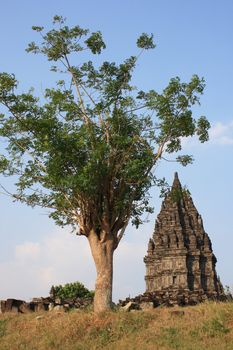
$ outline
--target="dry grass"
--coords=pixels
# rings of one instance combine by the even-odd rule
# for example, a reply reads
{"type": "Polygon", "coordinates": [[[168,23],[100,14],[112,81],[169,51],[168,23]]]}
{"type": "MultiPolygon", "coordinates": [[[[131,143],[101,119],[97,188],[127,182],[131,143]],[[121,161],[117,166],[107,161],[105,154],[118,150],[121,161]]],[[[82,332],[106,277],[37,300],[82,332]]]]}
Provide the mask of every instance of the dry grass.
{"type": "Polygon", "coordinates": [[[172,349],[187,350],[233,350],[233,303],[216,303],[210,302],[193,307],[181,308],[158,308],[149,312],[142,312],[138,311],[129,313],[117,312],[105,313],[98,316],[90,312],[79,312],[75,311],[67,313],[43,312],[45,313],[21,315],[9,314],[0,315],[0,350],[69,350],[104,349],[131,350],[135,349],[146,350],[168,350],[172,349]],[[185,314],[174,314],[173,310],[182,310],[185,314]],[[43,317],[39,319],[35,319],[39,315],[43,317]]]}

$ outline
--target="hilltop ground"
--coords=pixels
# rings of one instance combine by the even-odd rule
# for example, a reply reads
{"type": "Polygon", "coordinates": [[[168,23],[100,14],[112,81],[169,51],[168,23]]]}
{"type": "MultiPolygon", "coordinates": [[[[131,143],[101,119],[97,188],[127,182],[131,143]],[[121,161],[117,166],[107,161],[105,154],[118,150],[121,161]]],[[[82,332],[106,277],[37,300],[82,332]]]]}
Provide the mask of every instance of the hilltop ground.
{"type": "Polygon", "coordinates": [[[208,302],[197,306],[181,308],[158,308],[147,312],[137,311],[128,313],[122,312],[116,312],[104,313],[98,316],[89,311],[73,311],[66,313],[49,312],[25,314],[6,314],[0,315],[0,350],[85,350],[106,349],[129,350],[133,349],[146,350],[168,350],[172,349],[187,350],[233,350],[233,302],[223,303],[208,302]]]}

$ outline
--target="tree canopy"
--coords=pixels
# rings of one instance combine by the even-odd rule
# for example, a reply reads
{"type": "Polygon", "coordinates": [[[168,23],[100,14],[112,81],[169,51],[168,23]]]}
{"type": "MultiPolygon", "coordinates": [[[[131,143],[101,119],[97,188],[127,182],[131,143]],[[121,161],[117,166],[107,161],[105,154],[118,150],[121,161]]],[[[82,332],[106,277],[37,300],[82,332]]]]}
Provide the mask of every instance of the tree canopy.
{"type": "MultiPolygon", "coordinates": [[[[196,121],[192,115],[191,107],[199,102],[199,96],[204,90],[204,79],[194,75],[188,83],[182,83],[178,77],[172,79],[161,94],[153,90],[148,92],[137,90],[130,83],[137,60],[137,56],[131,56],[119,65],[113,62],[104,62],[98,69],[91,60],[81,64],[74,54],[81,54],[85,49],[94,54],[100,54],[106,46],[100,32],[91,33],[77,26],[70,28],[65,24],[65,19],[59,16],[54,16],[54,28],[43,35],[43,27],[34,26],[33,29],[41,34],[42,41],[39,45],[32,41],[26,50],[35,54],[40,53],[46,56],[48,60],[56,63],[50,70],[57,72],[61,70],[69,74],[71,79],[69,86],[67,80],[59,80],[55,88],[45,90],[45,102],[41,101],[33,95],[32,91],[17,94],[18,82],[13,74],[0,73],[0,101],[9,111],[1,115],[1,124],[0,135],[8,140],[7,154],[1,155],[1,171],[5,176],[18,175],[15,198],[32,206],[37,205],[52,209],[51,215],[59,225],[72,224],[80,227],[80,233],[84,234],[94,225],[97,229],[105,216],[111,216],[110,225],[118,232],[132,215],[135,225],[140,224],[140,217],[144,210],[150,210],[148,203],[148,190],[156,179],[151,170],[164,152],[171,153],[181,150],[181,138],[197,134],[202,143],[208,139],[207,131],[209,124],[205,117],[201,117],[196,121]],[[70,62],[71,59],[77,61],[75,65],[70,62]]],[[[154,48],[153,37],[144,33],[137,39],[137,45],[142,51],[154,48]]],[[[177,156],[176,160],[185,165],[193,159],[189,156],[177,156]]]]}

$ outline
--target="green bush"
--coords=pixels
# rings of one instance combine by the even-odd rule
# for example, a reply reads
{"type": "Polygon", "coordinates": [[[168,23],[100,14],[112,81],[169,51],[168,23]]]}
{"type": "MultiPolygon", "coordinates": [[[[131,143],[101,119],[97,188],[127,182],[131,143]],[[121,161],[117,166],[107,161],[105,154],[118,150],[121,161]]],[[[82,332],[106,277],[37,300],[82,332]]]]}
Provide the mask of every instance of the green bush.
{"type": "Polygon", "coordinates": [[[54,297],[54,298],[58,297],[62,299],[73,298],[85,298],[94,297],[94,292],[89,290],[81,283],[77,281],[77,282],[72,283],[68,283],[63,286],[62,285],[56,286],[52,286],[50,291],[50,295],[54,297]]]}

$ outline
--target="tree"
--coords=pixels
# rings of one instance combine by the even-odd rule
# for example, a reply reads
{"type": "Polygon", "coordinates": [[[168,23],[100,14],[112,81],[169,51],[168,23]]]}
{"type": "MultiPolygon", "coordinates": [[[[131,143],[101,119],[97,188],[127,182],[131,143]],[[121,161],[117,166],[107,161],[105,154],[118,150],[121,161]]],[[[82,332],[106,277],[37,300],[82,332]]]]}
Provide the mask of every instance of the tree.
{"type": "MultiPolygon", "coordinates": [[[[8,144],[5,152],[1,155],[0,164],[2,175],[17,177],[14,199],[25,203],[30,206],[38,206],[51,209],[50,216],[59,226],[72,225],[77,235],[84,235],[88,240],[95,263],[97,274],[94,303],[94,308],[97,312],[111,308],[112,296],[113,254],[122,238],[130,219],[136,227],[143,222],[142,213],[151,212],[148,191],[152,185],[160,185],[163,181],[156,178],[153,172],[155,166],[163,157],[164,151],[168,154],[176,153],[182,149],[181,138],[197,134],[201,142],[207,141],[209,124],[205,117],[201,117],[197,120],[193,118],[192,107],[199,102],[199,96],[203,93],[204,81],[195,74],[188,83],[183,83],[178,77],[171,79],[167,87],[160,94],[154,90],[147,92],[134,88],[131,83],[132,74],[138,59],[142,52],[154,48],[153,35],[143,34],[137,39],[138,56],[131,56],[120,64],[105,61],[99,66],[93,61],[83,61],[87,54],[100,54],[105,47],[101,32],[90,32],[77,26],[69,28],[62,17],[55,15],[52,29],[44,33],[44,27],[33,26],[33,30],[41,35],[41,43],[31,42],[26,50],[32,53],[45,55],[49,62],[55,62],[51,69],[58,74],[62,73],[66,80],[59,80],[54,88],[45,90],[44,99],[40,100],[35,97],[32,90],[26,93],[19,93],[17,80],[13,74],[0,73],[0,102],[4,106],[0,121],[0,134],[8,144]]],[[[178,155],[176,160],[185,166],[192,161],[192,157],[178,155]]]]}

